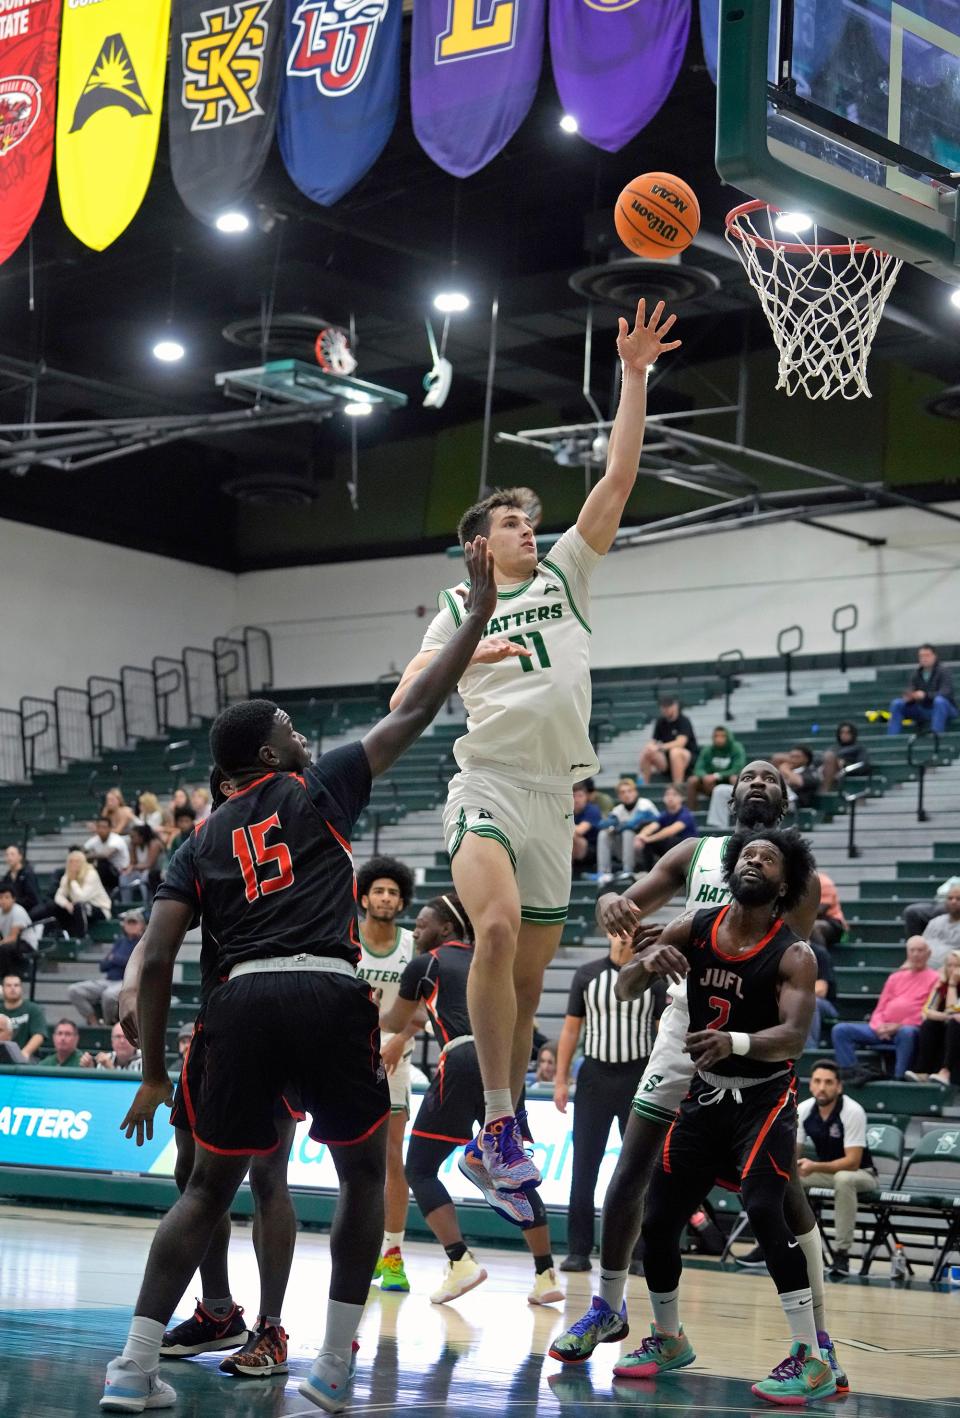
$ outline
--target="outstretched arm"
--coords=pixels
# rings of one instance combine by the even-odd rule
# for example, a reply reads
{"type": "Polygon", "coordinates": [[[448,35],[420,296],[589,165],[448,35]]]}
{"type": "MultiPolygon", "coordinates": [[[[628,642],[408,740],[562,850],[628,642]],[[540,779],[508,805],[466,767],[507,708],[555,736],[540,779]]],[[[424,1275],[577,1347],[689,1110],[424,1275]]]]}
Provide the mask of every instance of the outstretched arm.
{"type": "Polygon", "coordinates": [[[488,550],[485,538],[479,537],[464,548],[471,591],[465,603],[466,616],[462,625],[442,649],[437,652],[413,679],[400,703],[365,736],[362,742],[374,777],[384,773],[393,763],[427,728],[446,699],[455,688],[479,643],[488,622],[496,607],[497,594],[492,555],[488,550]]]}
{"type": "Polygon", "coordinates": [[[694,852],[698,844],[696,839],[689,839],[665,853],[645,877],[632,885],[624,895],[605,893],[599,897],[596,910],[598,924],[608,933],[630,938],[644,916],[666,905],[678,891],[683,889],[694,852]]]}
{"type": "MultiPolygon", "coordinates": [[[[752,1058],[772,1062],[786,1061],[797,1058],[802,1053],[814,1013],[816,962],[813,952],[805,942],[798,941],[784,953],[780,964],[779,1023],[773,1027],[746,1035],[748,1042],[747,1054],[752,1058]]],[[[708,1029],[687,1034],[684,1046],[698,1068],[707,1068],[733,1053],[733,1035],[729,1032],[716,1029],[708,1029]]]]}
{"type": "Polygon", "coordinates": [[[689,941],[694,912],[689,911],[669,922],[655,941],[621,968],[615,986],[615,995],[620,1000],[630,1000],[645,992],[658,976],[678,984],[688,973],[689,963],[684,951],[689,941]]]}
{"type": "Polygon", "coordinates": [[[643,439],[646,411],[646,382],[649,370],[661,353],[678,348],[682,341],[664,342],[676,318],[673,314],[664,319],[664,302],[659,302],[647,322],[645,302],[642,298],[638,304],[635,328],[630,332],[627,320],[620,317],[617,344],[623,372],[620,402],[610,435],[605,473],[586,499],[577,522],[579,532],[594,551],[604,555],[612,544],[628,499],[636,480],[643,439]]]}

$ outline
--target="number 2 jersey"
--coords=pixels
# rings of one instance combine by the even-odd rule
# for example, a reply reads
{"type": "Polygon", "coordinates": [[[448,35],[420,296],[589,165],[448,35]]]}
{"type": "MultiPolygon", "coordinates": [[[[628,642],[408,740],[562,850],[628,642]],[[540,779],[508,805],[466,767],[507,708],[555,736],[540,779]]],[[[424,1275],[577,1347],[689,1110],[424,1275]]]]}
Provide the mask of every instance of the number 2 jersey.
{"type": "MultiPolygon", "coordinates": [[[[510,658],[495,664],[471,664],[460,680],[459,691],[467,709],[467,734],[456,741],[453,753],[460,768],[483,767],[506,774],[516,783],[534,789],[561,791],[600,769],[589,735],[591,708],[590,649],[590,577],[601,559],[574,526],[563,534],[526,583],[500,588],[496,610],[483,636],[508,636],[530,652],[529,656],[510,658]]],[[[463,621],[463,603],[454,587],[439,594],[439,610],[424,636],[421,651],[442,649],[463,621]]]]}
{"type": "Polygon", "coordinates": [[[370,798],[371,772],[362,744],[357,742],[330,751],[301,773],[269,772],[235,793],[200,825],[174,856],[156,898],[180,900],[198,911],[216,952],[216,977],[224,980],[235,965],[248,959],[304,953],[341,958],[356,966],[360,956],[351,839],[356,822],[370,798]]]}
{"type": "MultiPolygon", "coordinates": [[[[718,945],[719,927],[730,906],[697,911],[692,922],[688,944],[681,949],[691,964],[686,983],[691,1033],[711,1028],[752,1034],[775,1026],[780,1023],[779,1004],[780,963],[785,952],[800,939],[779,917],[750,951],[734,956],[725,954],[718,945]]],[[[710,1073],[729,1076],[759,1078],[783,1072],[790,1064],[785,1061],[770,1062],[733,1054],[710,1066],[710,1073]]]]}

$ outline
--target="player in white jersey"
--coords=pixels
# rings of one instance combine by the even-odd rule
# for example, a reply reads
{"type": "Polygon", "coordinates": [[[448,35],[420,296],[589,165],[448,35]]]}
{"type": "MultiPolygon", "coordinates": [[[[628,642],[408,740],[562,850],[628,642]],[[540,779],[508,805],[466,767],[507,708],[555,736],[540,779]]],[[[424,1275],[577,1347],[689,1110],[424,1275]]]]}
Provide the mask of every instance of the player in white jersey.
{"type": "MultiPolygon", "coordinates": [[[[629,1264],[640,1231],[645,1193],[665,1136],[696,1072],[684,1045],[689,1025],[685,983],[669,985],[669,1005],[661,1017],[657,1039],[637,1091],[617,1165],[604,1198],[601,1234],[601,1274],[596,1299],[588,1312],[553,1343],[550,1354],[566,1362],[583,1362],[599,1343],[618,1340],[627,1332],[621,1309],[629,1264]]],[[[731,897],[722,876],[721,860],[726,836],[686,840],[664,855],[646,877],[632,885],[623,896],[607,892],[598,899],[597,918],[605,932],[636,937],[634,949],[642,949],[653,928],[640,925],[644,916],[664,906],[682,889],[686,894],[685,909],[695,910],[724,905],[731,897]]],[[[737,779],[731,801],[731,828],[751,830],[778,825],[787,807],[787,788],[779,769],[767,761],[748,762],[737,779]]],[[[847,1384],[825,1330],[822,1246],[819,1230],[794,1169],[785,1196],[784,1215],[807,1260],[817,1326],[840,1389],[847,1384]]],[[[784,917],[790,928],[805,940],[815,919],[820,895],[819,877],[812,873],[801,902],[784,917]]]]}
{"type": "MultiPolygon", "coordinates": [[[[497,609],[459,687],[468,711],[467,732],[454,746],[459,771],[450,784],[444,824],[455,887],[476,927],[476,948],[469,981],[468,1002],[484,1084],[485,1116],[479,1144],[469,1143],[460,1165],[475,1180],[484,1169],[497,1188],[517,1191],[537,1186],[540,1174],[523,1150],[514,1113],[529,1058],[534,1014],[540,999],[544,972],[559,943],[569,904],[572,848],[572,784],[598,769],[590,737],[590,578],[612,543],[637,475],[645,419],[647,374],[658,356],[680,344],[665,339],[674,321],[659,303],[648,322],[642,300],[633,331],[621,317],[617,345],[623,368],[622,397],[610,437],[606,471],[587,498],[576,522],[539,561],[533,527],[517,492],[498,492],[467,511],[457,528],[462,545],[483,530],[493,553],[499,593],[497,609]]],[[[450,638],[460,622],[460,586],[440,593],[440,609],[390,703],[395,707],[415,677],[450,638]]]]}
{"type": "MultiPolygon", "coordinates": [[[[395,924],[413,895],[414,881],[410,867],[395,858],[379,856],[371,858],[357,873],[357,900],[362,914],[359,926],[361,957],[356,974],[370,985],[382,1019],[397,1000],[402,973],[415,955],[413,932],[395,924]]],[[[410,1291],[401,1252],[410,1194],[404,1171],[403,1142],[410,1111],[410,1075],[414,1036],[422,1026],[424,1014],[420,1010],[402,1034],[381,1033],[381,1055],[387,1073],[391,1106],[387,1151],[384,1236],[381,1254],[374,1275],[384,1290],[410,1291]]]]}

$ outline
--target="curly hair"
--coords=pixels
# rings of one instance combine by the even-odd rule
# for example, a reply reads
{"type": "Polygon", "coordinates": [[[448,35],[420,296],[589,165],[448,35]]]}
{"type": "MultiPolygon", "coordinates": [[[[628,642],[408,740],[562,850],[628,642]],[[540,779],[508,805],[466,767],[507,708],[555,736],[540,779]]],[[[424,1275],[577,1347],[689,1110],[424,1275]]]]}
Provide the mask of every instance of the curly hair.
{"type": "Polygon", "coordinates": [[[368,894],[375,880],[388,879],[396,884],[405,905],[411,901],[414,893],[414,879],[412,870],[403,862],[395,858],[387,856],[376,856],[369,859],[359,870],[357,876],[357,897],[359,901],[368,894]]]}
{"type": "Polygon", "coordinates": [[[228,774],[251,768],[257,764],[260,749],[270,737],[278,705],[269,700],[257,698],[231,704],[218,715],[210,729],[209,742],[211,758],[228,774]]]}
{"type": "Polygon", "coordinates": [[[767,841],[777,848],[783,859],[786,890],[780,901],[784,913],[792,910],[802,899],[810,878],[816,870],[815,860],[809,844],[796,829],[778,829],[770,828],[732,834],[727,841],[722,858],[722,873],[725,883],[730,881],[743,850],[750,843],[756,841],[767,841]]]}

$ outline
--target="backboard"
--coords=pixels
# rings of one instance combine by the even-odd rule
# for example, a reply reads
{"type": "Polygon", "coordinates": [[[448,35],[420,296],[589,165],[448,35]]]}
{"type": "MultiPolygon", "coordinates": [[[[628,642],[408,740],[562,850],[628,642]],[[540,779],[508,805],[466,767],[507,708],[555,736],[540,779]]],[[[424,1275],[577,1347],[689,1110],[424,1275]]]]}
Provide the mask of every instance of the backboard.
{"type": "Polygon", "coordinates": [[[261,403],[310,405],[333,412],[347,404],[384,405],[400,409],[407,404],[407,396],[402,392],[347,376],[329,373],[317,366],[301,361],[289,359],[270,362],[260,367],[220,372],[215,375],[215,383],[229,397],[259,399],[261,403]]]}
{"type": "Polygon", "coordinates": [[[716,170],[728,184],[787,211],[807,213],[823,227],[887,251],[945,281],[960,285],[960,120],[960,0],[720,0],[716,170]]]}

